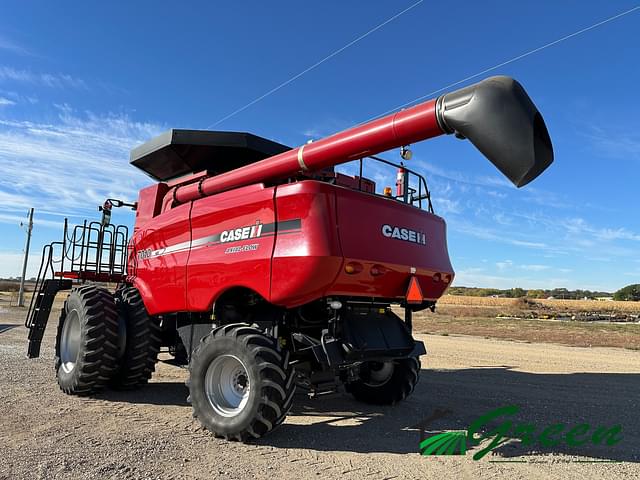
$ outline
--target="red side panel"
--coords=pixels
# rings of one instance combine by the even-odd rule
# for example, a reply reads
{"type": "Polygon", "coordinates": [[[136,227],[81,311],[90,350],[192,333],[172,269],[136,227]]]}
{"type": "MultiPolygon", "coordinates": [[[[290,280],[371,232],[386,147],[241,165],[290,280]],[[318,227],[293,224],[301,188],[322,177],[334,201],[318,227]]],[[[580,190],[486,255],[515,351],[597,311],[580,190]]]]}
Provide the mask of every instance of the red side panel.
{"type": "Polygon", "coordinates": [[[278,226],[277,240],[273,255],[271,285],[271,301],[276,304],[294,307],[322,297],[335,279],[342,267],[343,260],[337,230],[335,187],[328,184],[314,181],[306,181],[277,187],[276,201],[278,226]]]}
{"type": "Polygon", "coordinates": [[[338,227],[345,263],[354,262],[363,266],[357,273],[351,274],[341,271],[339,277],[328,291],[332,294],[378,296],[388,298],[405,298],[411,275],[415,273],[425,299],[435,300],[443,294],[453,278],[453,270],[449,259],[446,242],[446,226],[442,218],[390,198],[370,195],[336,186],[338,227]]]}
{"type": "Polygon", "coordinates": [[[265,298],[269,298],[269,284],[271,260],[275,235],[274,188],[266,188],[260,184],[240,188],[194,201],[191,213],[192,239],[192,247],[187,269],[187,308],[191,311],[205,311],[210,309],[214,300],[226,289],[239,286],[250,288],[265,298]]]}
{"type": "Polygon", "coordinates": [[[182,311],[186,309],[185,295],[186,279],[186,268],[191,237],[190,233],[189,218],[191,203],[187,203],[176,207],[155,217],[152,221],[141,225],[135,233],[131,241],[132,250],[128,266],[130,275],[135,275],[134,283],[140,292],[146,307],[151,315],[169,312],[182,311]]]}
{"type": "Polygon", "coordinates": [[[140,190],[139,194],[138,205],[136,211],[136,216],[134,229],[134,233],[150,220],[160,213],[162,205],[163,199],[169,188],[166,183],[156,183],[140,190]]]}

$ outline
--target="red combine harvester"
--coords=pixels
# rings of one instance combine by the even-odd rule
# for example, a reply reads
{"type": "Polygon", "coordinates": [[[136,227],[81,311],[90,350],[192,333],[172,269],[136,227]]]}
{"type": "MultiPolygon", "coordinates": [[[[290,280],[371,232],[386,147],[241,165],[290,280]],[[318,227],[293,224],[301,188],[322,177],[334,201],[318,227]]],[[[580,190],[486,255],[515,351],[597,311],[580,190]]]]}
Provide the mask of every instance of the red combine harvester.
{"type": "Polygon", "coordinates": [[[469,139],[514,185],[521,186],[533,180],[553,162],[552,145],[542,117],[519,83],[507,77],[493,77],[471,86],[294,149],[247,133],[171,130],[132,150],[130,162],[157,181],[139,192],[134,230],[129,241],[127,228],[109,223],[111,207],[129,205],[116,199],[105,202],[102,222],[85,222],[70,231],[65,220],[64,240],[45,246],[36,292],[27,317],[30,357],[37,357],[54,296],[59,290],[71,289],[60,316],[55,349],[55,364],[59,386],[67,394],[90,395],[105,387],[132,388],[145,384],[152,374],[161,346],[191,371],[188,386],[195,417],[216,436],[243,441],[264,435],[284,421],[297,386],[314,395],[335,391],[341,384],[359,401],[391,405],[409,396],[418,381],[424,344],[412,338],[412,312],[432,308],[454,279],[447,250],[444,219],[434,215],[425,179],[403,165],[396,165],[373,155],[401,146],[403,159],[411,156],[407,145],[446,133],[469,139]],[[371,158],[397,168],[396,196],[389,187],[377,194],[375,183],[363,177],[363,160],[371,158]],[[334,171],[333,166],[359,160],[360,174],[352,177],[334,171]],[[404,307],[404,319],[390,309],[394,304],[404,307]],[[114,294],[102,284],[118,283],[114,294]]]}

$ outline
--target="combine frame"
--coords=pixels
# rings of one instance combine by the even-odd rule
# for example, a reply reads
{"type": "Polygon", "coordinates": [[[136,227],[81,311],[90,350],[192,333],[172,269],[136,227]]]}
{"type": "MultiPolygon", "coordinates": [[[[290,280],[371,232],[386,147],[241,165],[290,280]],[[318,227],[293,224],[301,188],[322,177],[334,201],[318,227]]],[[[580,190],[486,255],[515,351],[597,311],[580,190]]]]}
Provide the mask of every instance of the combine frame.
{"type": "Polygon", "coordinates": [[[419,379],[424,343],[412,337],[412,312],[434,307],[454,278],[447,247],[445,220],[434,214],[426,179],[403,164],[397,165],[375,155],[400,147],[402,159],[409,159],[408,144],[447,134],[467,139],[515,185],[521,187],[535,179],[553,162],[553,149],[543,118],[518,81],[505,77],[492,77],[479,83],[294,149],[248,133],[170,130],[131,151],[131,163],[156,181],[139,192],[134,230],[127,245],[127,228],[109,226],[107,214],[101,223],[86,221],[69,235],[66,220],[63,240],[46,246],[26,324],[30,331],[28,356],[37,357],[54,296],[59,290],[72,288],[58,322],[55,362],[58,385],[67,394],[88,395],[106,388],[137,388],[150,379],[162,345],[167,348],[176,363],[189,366],[188,388],[195,418],[218,437],[240,441],[261,437],[284,422],[298,386],[313,396],[344,390],[359,401],[392,406],[412,393],[419,379]],[[387,186],[382,196],[363,172],[366,158],[394,168],[396,191],[387,186]],[[358,160],[358,176],[336,173],[334,166],[358,160]],[[404,319],[395,314],[392,305],[404,306],[404,319]],[[118,283],[115,292],[100,284],[118,283]]]}

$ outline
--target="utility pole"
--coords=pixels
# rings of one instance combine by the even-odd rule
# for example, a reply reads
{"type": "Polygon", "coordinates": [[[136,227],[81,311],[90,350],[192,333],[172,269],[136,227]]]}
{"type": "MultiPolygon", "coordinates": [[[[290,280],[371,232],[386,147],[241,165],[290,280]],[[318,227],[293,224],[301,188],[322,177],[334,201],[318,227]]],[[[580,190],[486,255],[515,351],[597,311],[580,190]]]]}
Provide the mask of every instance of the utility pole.
{"type": "Polygon", "coordinates": [[[28,261],[29,252],[33,223],[33,218],[34,208],[31,208],[29,214],[29,219],[27,229],[27,236],[24,257],[22,273],[20,284],[18,303],[19,308],[24,306],[24,291],[25,279],[28,261]]]}

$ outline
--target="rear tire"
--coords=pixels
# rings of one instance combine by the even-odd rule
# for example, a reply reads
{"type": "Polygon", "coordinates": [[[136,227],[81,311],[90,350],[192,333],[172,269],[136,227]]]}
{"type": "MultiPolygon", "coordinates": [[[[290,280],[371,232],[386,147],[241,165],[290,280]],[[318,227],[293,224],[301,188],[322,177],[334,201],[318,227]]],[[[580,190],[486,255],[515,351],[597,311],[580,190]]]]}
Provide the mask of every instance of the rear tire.
{"type": "Polygon", "coordinates": [[[105,289],[94,285],[85,285],[73,289],[65,302],[60,318],[57,333],[56,344],[55,367],[58,384],[64,393],[77,395],[88,395],[99,391],[108,383],[116,368],[118,325],[116,309],[112,294],[105,289]]]}
{"type": "Polygon", "coordinates": [[[115,301],[119,315],[119,326],[121,334],[119,349],[118,367],[112,379],[111,384],[114,388],[126,390],[136,388],[148,382],[154,372],[161,341],[160,334],[160,327],[156,320],[148,315],[141,297],[136,288],[132,287],[126,287],[117,291],[115,301]]]}
{"type": "Polygon", "coordinates": [[[257,329],[246,324],[233,324],[219,327],[203,338],[191,356],[190,377],[187,383],[194,415],[204,427],[218,437],[242,442],[261,437],[283,422],[291,406],[295,389],[294,368],[288,363],[289,353],[279,349],[276,340],[257,329]]]}
{"type": "Polygon", "coordinates": [[[355,399],[364,403],[379,405],[392,405],[405,399],[411,394],[419,380],[420,362],[418,358],[408,358],[386,362],[369,362],[368,369],[360,380],[347,384],[346,389],[355,399]]]}

